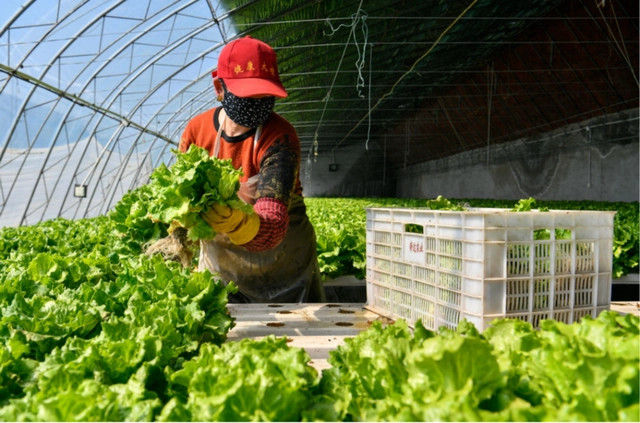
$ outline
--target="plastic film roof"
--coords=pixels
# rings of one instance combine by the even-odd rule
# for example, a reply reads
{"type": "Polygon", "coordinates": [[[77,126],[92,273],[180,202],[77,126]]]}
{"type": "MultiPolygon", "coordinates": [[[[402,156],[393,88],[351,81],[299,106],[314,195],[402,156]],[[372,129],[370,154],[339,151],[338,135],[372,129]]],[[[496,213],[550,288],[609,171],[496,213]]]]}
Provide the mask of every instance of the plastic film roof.
{"type": "Polygon", "coordinates": [[[148,181],[151,170],[162,161],[169,161],[186,120],[213,103],[210,72],[216,66],[218,50],[225,40],[235,34],[231,20],[220,3],[203,0],[127,0],[95,0],[73,1],[51,0],[24,1],[4,0],[0,16],[0,113],[3,124],[0,132],[0,226],[27,224],[58,216],[77,218],[104,214],[128,190],[148,181]],[[74,197],[75,184],[88,186],[86,198],[74,197]]]}
{"type": "MultiPolygon", "coordinates": [[[[383,134],[392,132],[412,114],[430,104],[444,105],[437,97],[468,72],[486,72],[487,60],[565,2],[558,0],[532,2],[523,0],[401,0],[4,0],[0,9],[0,130],[0,227],[31,224],[59,216],[72,219],[105,214],[128,190],[148,182],[149,175],[160,162],[170,163],[182,131],[191,117],[217,105],[210,78],[223,44],[247,33],[272,45],[278,54],[280,74],[290,97],[278,101],[275,109],[294,124],[302,141],[303,164],[318,154],[327,154],[350,145],[379,148],[383,134]],[[87,186],[86,197],[74,196],[76,185],[87,186]]],[[[445,143],[439,148],[432,140],[416,139],[417,151],[429,151],[419,161],[473,147],[474,143],[445,143]]],[[[626,95],[613,83],[622,108],[637,98],[637,90],[626,95]]],[[[637,11],[620,9],[621,20],[637,15],[637,11]]],[[[543,123],[558,122],[558,116],[542,116],[543,123]]],[[[594,104],[583,106],[602,114],[603,106],[594,104]]],[[[461,139],[455,128],[443,137],[461,139]]],[[[637,64],[637,41],[630,57],[637,64]]],[[[540,127],[540,122],[530,121],[525,127],[540,127]]],[[[619,67],[631,75],[624,62],[619,67]]]]}

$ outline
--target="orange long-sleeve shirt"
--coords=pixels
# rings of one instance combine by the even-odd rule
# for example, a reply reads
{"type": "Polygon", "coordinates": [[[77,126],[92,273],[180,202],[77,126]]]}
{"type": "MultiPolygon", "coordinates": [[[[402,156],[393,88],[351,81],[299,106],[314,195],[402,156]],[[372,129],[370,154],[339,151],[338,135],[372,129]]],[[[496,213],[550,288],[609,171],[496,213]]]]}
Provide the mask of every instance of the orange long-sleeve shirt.
{"type": "MultiPolygon", "coordinates": [[[[299,177],[300,163],[300,144],[296,131],[287,120],[273,112],[263,125],[259,139],[255,142],[256,129],[234,137],[227,136],[223,131],[221,135],[218,159],[231,159],[234,167],[243,171],[240,181],[245,182],[254,175],[259,175],[256,192],[254,209],[259,216],[261,223],[259,232],[254,239],[243,246],[251,251],[263,251],[274,247],[281,242],[287,231],[289,220],[288,209],[292,194],[302,195],[302,188],[299,177]]],[[[220,126],[219,117],[220,107],[205,112],[195,117],[187,124],[180,143],[179,150],[184,152],[193,144],[205,148],[213,155],[215,142],[220,126]]]]}

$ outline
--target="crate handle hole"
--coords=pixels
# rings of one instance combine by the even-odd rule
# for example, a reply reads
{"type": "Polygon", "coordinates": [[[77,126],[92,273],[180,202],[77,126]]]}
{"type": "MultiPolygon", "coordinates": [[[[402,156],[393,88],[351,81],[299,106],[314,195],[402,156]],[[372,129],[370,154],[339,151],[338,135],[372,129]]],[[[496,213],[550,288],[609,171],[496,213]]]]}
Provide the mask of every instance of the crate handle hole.
{"type": "Polygon", "coordinates": [[[405,224],[404,227],[404,232],[407,233],[411,233],[424,234],[424,228],[422,225],[414,224],[405,224]]]}
{"type": "MultiPolygon", "coordinates": [[[[533,231],[533,240],[551,240],[551,233],[552,229],[544,228],[540,228],[542,229],[537,229],[533,231]]],[[[554,231],[555,236],[555,240],[572,240],[572,230],[566,229],[556,228],[554,231]]]]}

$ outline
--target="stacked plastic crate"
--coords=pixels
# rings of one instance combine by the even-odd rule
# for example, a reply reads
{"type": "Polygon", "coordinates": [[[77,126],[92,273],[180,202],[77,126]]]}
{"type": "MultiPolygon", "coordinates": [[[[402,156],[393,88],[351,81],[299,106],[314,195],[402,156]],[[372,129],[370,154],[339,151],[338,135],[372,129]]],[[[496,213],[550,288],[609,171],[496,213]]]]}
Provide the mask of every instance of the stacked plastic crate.
{"type": "Polygon", "coordinates": [[[553,319],[571,324],[587,315],[594,316],[609,308],[612,264],[613,220],[615,212],[584,211],[514,212],[504,209],[472,209],[463,212],[420,209],[370,208],[367,212],[367,308],[390,318],[404,318],[412,324],[420,318],[426,328],[433,329],[443,325],[454,329],[463,317],[482,330],[495,318],[508,317],[522,319],[537,327],[542,319],[553,319]]]}

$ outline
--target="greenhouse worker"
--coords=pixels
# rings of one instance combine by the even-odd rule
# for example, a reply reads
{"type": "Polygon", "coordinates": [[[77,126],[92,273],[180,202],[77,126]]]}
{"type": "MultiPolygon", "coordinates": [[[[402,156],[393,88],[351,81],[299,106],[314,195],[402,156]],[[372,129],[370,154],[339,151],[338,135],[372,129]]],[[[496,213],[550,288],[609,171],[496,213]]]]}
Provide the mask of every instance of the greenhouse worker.
{"type": "Polygon", "coordinates": [[[212,241],[201,241],[199,270],[207,269],[216,274],[226,283],[232,281],[239,287],[239,293],[230,295],[229,302],[326,302],[317,261],[315,232],[307,216],[300,179],[300,143],[296,131],[288,121],[273,111],[276,97],[285,98],[287,93],[279,78],[276,55],[273,49],[265,43],[247,36],[230,42],[220,52],[217,71],[212,72],[215,91],[222,106],[211,109],[195,117],[187,124],[180,143],[180,150],[184,152],[193,144],[207,149],[211,155],[223,159],[231,159],[234,167],[243,171],[239,196],[246,202],[253,205],[255,214],[248,215],[239,210],[217,205],[202,218],[219,234],[212,241]]]}

